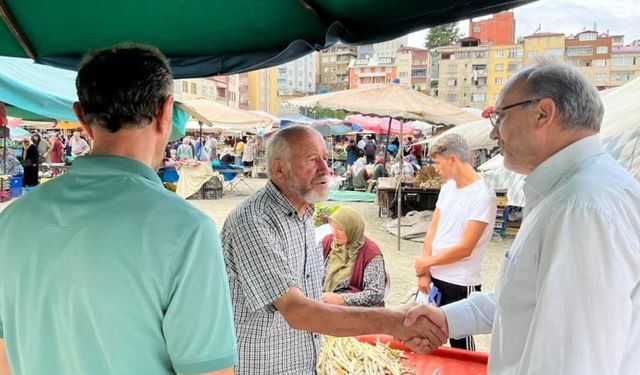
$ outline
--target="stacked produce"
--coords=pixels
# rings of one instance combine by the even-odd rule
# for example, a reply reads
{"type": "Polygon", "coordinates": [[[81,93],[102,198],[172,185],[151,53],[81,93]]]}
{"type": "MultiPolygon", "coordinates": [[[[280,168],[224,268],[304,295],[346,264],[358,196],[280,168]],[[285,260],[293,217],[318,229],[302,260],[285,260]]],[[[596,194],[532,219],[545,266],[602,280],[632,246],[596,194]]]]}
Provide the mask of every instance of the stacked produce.
{"type": "Polygon", "coordinates": [[[404,357],[404,351],[391,349],[386,345],[377,342],[375,346],[365,343],[359,341],[354,338],[341,338],[325,337],[323,345],[320,352],[317,369],[319,375],[396,375],[415,374],[414,370],[404,367],[401,362],[404,357]]]}
{"type": "Polygon", "coordinates": [[[437,173],[432,165],[428,165],[417,172],[415,178],[414,185],[423,189],[432,188],[440,188],[444,182],[437,173]]]}

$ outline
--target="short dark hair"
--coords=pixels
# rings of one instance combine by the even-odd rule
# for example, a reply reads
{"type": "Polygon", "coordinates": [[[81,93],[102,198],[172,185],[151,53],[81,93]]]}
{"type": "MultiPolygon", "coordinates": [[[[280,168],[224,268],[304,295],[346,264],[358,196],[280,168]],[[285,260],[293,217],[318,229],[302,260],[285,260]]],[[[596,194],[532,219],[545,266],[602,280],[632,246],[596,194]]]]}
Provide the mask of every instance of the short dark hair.
{"type": "Polygon", "coordinates": [[[114,133],[124,127],[143,127],[149,124],[158,113],[167,98],[173,91],[173,81],[168,61],[156,48],[143,45],[124,44],[89,53],[81,64],[76,80],[77,95],[88,126],[101,126],[114,133]]]}

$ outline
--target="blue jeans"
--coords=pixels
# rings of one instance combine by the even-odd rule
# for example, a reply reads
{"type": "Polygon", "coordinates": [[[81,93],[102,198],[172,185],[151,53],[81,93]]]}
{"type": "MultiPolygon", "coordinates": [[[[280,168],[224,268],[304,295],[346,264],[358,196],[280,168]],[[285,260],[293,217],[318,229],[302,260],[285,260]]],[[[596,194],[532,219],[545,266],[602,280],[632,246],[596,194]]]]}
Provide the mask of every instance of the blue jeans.
{"type": "Polygon", "coordinates": [[[240,166],[242,166],[242,157],[240,157],[236,156],[235,159],[235,165],[240,166]]]}

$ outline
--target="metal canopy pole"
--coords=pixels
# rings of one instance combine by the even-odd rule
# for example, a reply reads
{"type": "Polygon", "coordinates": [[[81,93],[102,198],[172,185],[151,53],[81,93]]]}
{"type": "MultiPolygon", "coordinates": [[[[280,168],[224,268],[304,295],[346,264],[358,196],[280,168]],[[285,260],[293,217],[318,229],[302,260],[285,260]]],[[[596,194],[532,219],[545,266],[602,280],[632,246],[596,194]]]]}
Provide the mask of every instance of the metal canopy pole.
{"type": "Polygon", "coordinates": [[[399,159],[400,178],[398,179],[397,194],[398,198],[397,217],[398,224],[397,233],[397,252],[400,252],[401,242],[401,228],[402,206],[402,185],[403,169],[403,165],[404,151],[403,153],[404,146],[402,141],[403,137],[403,121],[401,118],[400,123],[400,145],[399,149],[400,161],[399,159]]]}

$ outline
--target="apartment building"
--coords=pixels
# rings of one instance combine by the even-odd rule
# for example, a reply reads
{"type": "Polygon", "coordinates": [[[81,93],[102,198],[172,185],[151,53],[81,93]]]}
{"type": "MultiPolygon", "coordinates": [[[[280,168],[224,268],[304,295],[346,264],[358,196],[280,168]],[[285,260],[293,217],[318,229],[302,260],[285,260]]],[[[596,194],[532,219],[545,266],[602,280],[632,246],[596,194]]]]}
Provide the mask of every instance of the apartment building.
{"type": "Polygon", "coordinates": [[[349,89],[349,62],[357,57],[357,47],[342,44],[338,44],[326,50],[317,54],[317,82],[316,87],[318,92],[329,92],[349,89]]]}
{"type": "Polygon", "coordinates": [[[282,96],[291,95],[296,92],[307,94],[314,94],[316,91],[316,54],[313,53],[287,63],[278,66],[278,94],[282,96]]]}
{"type": "Polygon", "coordinates": [[[506,45],[493,45],[489,47],[489,51],[487,99],[487,104],[490,105],[494,104],[502,88],[511,76],[523,67],[523,57],[524,55],[523,44],[510,44],[506,45]]]}
{"type": "Polygon", "coordinates": [[[437,50],[440,54],[438,96],[442,100],[459,107],[469,107],[483,109],[487,106],[488,100],[487,95],[488,91],[489,63],[489,44],[482,44],[478,38],[464,38],[459,45],[441,47],[437,50]]]}
{"type": "Polygon", "coordinates": [[[469,20],[469,29],[470,37],[479,39],[481,43],[494,44],[513,44],[515,40],[515,21],[513,11],[506,11],[495,14],[490,18],[478,21],[469,20]]]}
{"type": "Polygon", "coordinates": [[[640,45],[636,46],[630,46],[612,47],[611,56],[610,69],[608,78],[605,74],[595,76],[595,80],[597,84],[602,84],[606,88],[620,86],[636,78],[640,77],[640,45]]]}
{"type": "Polygon", "coordinates": [[[215,76],[206,78],[188,79],[174,80],[174,95],[176,99],[186,101],[201,98],[206,98],[222,104],[228,104],[228,88],[229,78],[226,76],[215,76]]]}
{"type": "Polygon", "coordinates": [[[408,47],[403,46],[399,48],[396,54],[396,61],[398,78],[401,85],[415,89],[419,91],[428,91],[430,86],[430,54],[429,50],[420,48],[408,47]]]}
{"type": "Polygon", "coordinates": [[[605,34],[599,34],[595,31],[584,31],[572,36],[568,36],[565,40],[565,61],[580,68],[591,81],[594,82],[599,90],[603,89],[607,86],[601,81],[597,81],[595,76],[601,77],[609,73],[609,69],[608,65],[611,59],[612,37],[605,34]]]}
{"type": "Polygon", "coordinates": [[[522,43],[524,55],[523,66],[534,64],[539,58],[551,58],[560,61],[564,61],[565,49],[565,35],[561,33],[546,33],[535,33],[522,38],[522,43]]]}
{"type": "Polygon", "coordinates": [[[277,117],[279,110],[278,83],[279,70],[275,67],[250,72],[247,74],[248,80],[248,97],[249,99],[247,107],[248,110],[258,110],[271,113],[277,117]]]}
{"type": "Polygon", "coordinates": [[[349,65],[349,88],[351,89],[369,87],[386,83],[391,83],[398,77],[397,72],[397,68],[394,57],[371,57],[369,58],[360,58],[352,59],[349,65]]]}

